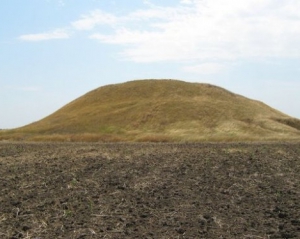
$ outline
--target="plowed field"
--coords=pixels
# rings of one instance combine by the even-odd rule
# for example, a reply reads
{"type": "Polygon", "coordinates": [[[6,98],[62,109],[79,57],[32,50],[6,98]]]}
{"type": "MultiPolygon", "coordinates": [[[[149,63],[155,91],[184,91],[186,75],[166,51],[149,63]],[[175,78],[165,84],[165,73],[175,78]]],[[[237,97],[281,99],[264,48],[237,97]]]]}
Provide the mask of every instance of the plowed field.
{"type": "Polygon", "coordinates": [[[0,238],[9,239],[26,238],[30,239],[79,238],[204,238],[214,239],[235,238],[251,239],[300,238],[300,144],[294,143],[180,144],[127,144],[121,143],[113,144],[57,143],[0,143],[0,238]]]}

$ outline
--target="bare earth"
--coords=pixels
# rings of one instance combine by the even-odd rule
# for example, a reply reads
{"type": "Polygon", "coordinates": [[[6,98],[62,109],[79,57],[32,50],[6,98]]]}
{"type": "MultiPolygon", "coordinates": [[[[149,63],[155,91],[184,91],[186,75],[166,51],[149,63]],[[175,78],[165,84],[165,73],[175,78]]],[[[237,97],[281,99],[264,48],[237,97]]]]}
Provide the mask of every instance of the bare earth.
{"type": "Polygon", "coordinates": [[[52,143],[0,143],[0,238],[8,239],[26,238],[30,239],[77,238],[217,238],[269,239],[278,238],[300,238],[300,143],[281,143],[191,144],[148,144],[122,143],[118,144],[52,143]]]}

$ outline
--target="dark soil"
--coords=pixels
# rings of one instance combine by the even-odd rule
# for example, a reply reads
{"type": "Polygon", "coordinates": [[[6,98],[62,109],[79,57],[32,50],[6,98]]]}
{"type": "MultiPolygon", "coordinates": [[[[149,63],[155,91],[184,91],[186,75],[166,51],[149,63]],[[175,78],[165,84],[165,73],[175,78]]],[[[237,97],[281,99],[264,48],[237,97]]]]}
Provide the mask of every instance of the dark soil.
{"type": "Polygon", "coordinates": [[[33,143],[0,143],[0,238],[8,239],[26,238],[30,239],[63,238],[179,238],[236,238],[251,239],[300,238],[300,144],[294,143],[232,144],[86,144],[33,143]]]}

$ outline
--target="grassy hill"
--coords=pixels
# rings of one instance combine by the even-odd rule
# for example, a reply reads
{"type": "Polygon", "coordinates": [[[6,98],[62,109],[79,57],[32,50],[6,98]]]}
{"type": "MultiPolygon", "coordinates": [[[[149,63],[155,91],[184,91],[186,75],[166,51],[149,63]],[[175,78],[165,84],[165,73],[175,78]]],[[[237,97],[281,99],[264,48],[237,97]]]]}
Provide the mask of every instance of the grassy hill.
{"type": "Polygon", "coordinates": [[[72,141],[223,141],[293,139],[300,139],[300,120],[288,116],[258,101],[252,100],[230,92],[219,87],[207,84],[191,83],[174,80],[139,80],[120,84],[104,86],[94,90],[71,102],[49,116],[39,121],[23,127],[12,130],[0,132],[0,139],[47,140],[72,141]]]}

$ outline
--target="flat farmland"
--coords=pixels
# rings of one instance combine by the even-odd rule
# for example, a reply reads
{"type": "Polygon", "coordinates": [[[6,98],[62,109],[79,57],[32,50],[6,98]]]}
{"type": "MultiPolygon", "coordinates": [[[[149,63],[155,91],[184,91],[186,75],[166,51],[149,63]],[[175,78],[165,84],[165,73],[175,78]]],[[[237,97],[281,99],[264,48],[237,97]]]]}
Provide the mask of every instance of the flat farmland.
{"type": "Polygon", "coordinates": [[[2,142],[0,146],[0,238],[7,239],[25,238],[29,239],[68,238],[72,239],[95,238],[206,238],[214,239],[235,238],[251,239],[300,238],[300,143],[191,143],[187,144],[171,143],[158,144],[142,143],[117,143],[111,144],[89,143],[14,143],[2,142]]]}

